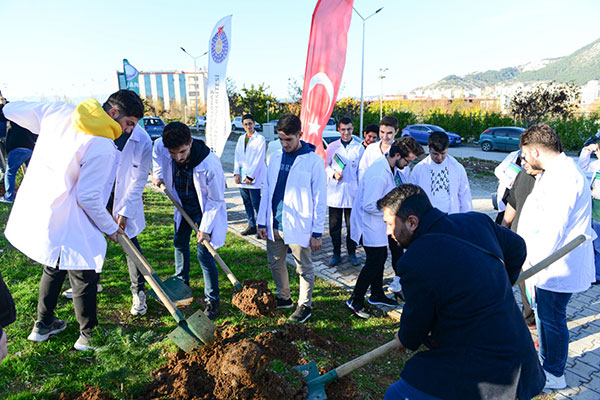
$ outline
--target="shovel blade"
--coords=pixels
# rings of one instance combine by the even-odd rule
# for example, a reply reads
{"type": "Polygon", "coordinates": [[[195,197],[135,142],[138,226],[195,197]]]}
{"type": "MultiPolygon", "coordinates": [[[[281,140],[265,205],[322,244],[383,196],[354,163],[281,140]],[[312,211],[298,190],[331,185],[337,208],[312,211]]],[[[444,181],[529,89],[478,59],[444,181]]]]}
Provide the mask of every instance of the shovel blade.
{"type": "Polygon", "coordinates": [[[183,350],[188,353],[189,353],[193,350],[211,342],[215,339],[215,333],[216,327],[203,312],[198,311],[189,318],[180,322],[178,327],[167,336],[183,350]]]}
{"type": "Polygon", "coordinates": [[[316,362],[312,362],[307,364],[294,367],[294,369],[298,370],[302,375],[307,385],[308,391],[307,395],[306,400],[322,400],[327,399],[325,388],[325,383],[321,382],[318,378],[320,377],[318,368],[316,362]]]}
{"type": "Polygon", "coordinates": [[[190,353],[193,349],[197,349],[203,347],[203,342],[197,338],[185,324],[182,324],[169,334],[168,336],[176,345],[187,353],[190,353]]]}
{"type": "MultiPolygon", "coordinates": [[[[156,280],[163,289],[167,295],[177,307],[185,306],[190,304],[193,300],[193,296],[192,289],[187,285],[180,279],[176,277],[171,277],[163,282],[156,276],[156,280]]],[[[148,293],[155,299],[160,302],[160,301],[154,290],[150,290],[148,293]]]]}

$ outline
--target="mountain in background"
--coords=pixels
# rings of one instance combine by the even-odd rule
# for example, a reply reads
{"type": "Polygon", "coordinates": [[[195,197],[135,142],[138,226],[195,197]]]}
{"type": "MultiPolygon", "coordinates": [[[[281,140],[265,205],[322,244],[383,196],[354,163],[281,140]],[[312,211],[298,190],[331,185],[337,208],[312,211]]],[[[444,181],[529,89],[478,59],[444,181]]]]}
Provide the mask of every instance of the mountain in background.
{"type": "Polygon", "coordinates": [[[600,79],[600,38],[567,56],[544,60],[519,66],[468,74],[464,76],[450,75],[431,85],[414,90],[439,89],[473,89],[501,85],[513,85],[517,83],[529,83],[539,81],[553,81],[571,83],[580,86],[591,80],[600,79]]]}

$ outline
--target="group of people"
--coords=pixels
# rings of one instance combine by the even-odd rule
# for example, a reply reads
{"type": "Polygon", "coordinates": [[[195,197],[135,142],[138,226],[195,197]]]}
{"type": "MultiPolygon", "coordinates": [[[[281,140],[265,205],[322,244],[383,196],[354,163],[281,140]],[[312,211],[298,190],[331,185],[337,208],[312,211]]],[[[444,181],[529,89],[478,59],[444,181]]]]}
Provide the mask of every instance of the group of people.
{"type": "MultiPolygon", "coordinates": [[[[302,141],[301,119],[292,114],[284,114],[275,127],[282,147],[265,163],[266,140],[254,131],[254,118],[249,113],[243,117],[245,133],[238,139],[233,169],[249,221],[243,235],[255,234],[266,241],[268,262],[275,283],[277,308],[296,308],[289,319],[300,323],[310,319],[315,276],[311,254],[321,248],[327,210],[333,250],[329,265],[341,263],[342,221],[346,224],[348,261],[357,266],[356,246],[363,245],[367,258],[346,304],[357,317],[370,318],[363,301],[370,288],[369,303],[392,306],[405,301],[397,339],[398,348],[428,347],[406,363],[400,380],[389,387],[385,399],[532,398],[544,388],[564,388],[564,370],[568,348],[565,310],[572,293],[587,289],[595,279],[593,265],[592,199],[595,192],[573,161],[564,155],[558,136],[545,124],[530,127],[522,136],[520,160],[526,173],[538,170],[526,196],[516,173],[505,186],[509,189],[502,225],[514,224],[514,233],[473,210],[466,170],[448,153],[449,139],[444,133],[432,133],[428,143],[428,156],[410,168],[425,151],[412,137],[398,137],[398,120],[390,115],[365,129],[363,144],[352,139],[353,125],[349,117],[339,120],[340,139],[328,145],[326,162],[316,154],[314,145],[302,141]],[[527,269],[582,232],[591,240],[526,282],[525,292],[534,307],[539,337],[539,358],[511,289],[522,267],[527,269]],[[383,289],[383,271],[389,248],[396,276],[391,287],[397,298],[387,297],[383,289]],[[296,303],[292,298],[286,261],[288,251],[292,254],[301,283],[296,303]]],[[[206,315],[213,320],[219,315],[219,288],[217,267],[205,244],[223,247],[227,230],[224,174],[219,158],[181,122],[170,122],[154,145],[137,123],[144,111],[140,97],[132,91],[121,90],[111,95],[103,105],[90,98],[80,104],[11,102],[0,107],[0,117],[20,125],[39,137],[5,230],[7,239],[20,251],[44,267],[40,284],[36,321],[28,339],[40,342],[66,329],[66,322],[57,318],[54,311],[65,277],[69,276],[80,335],[74,347],[83,351],[91,349],[89,342],[97,322],[96,297],[108,239],[117,242],[117,235],[127,235],[141,251],[137,236],[145,227],[142,193],[152,165],[153,184],[166,186],[198,226],[196,253],[203,272],[206,315]]],[[[175,276],[190,285],[190,236],[195,229],[174,209],[174,238],[175,276]]],[[[128,258],[134,315],[144,315],[147,310],[143,276],[128,258]]],[[[14,321],[14,307],[0,314],[0,326],[14,321]]],[[[0,285],[0,304],[12,305],[4,286],[0,285]]],[[[6,348],[6,334],[0,330],[0,359],[6,348]]],[[[518,171],[521,167],[515,159],[507,164],[518,171]]]]}

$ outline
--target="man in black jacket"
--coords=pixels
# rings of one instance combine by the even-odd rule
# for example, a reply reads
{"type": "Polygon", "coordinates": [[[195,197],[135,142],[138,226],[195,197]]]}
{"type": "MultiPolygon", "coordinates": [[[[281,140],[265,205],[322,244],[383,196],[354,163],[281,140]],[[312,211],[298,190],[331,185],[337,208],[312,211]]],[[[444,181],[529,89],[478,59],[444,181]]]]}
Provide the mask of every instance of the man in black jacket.
{"type": "Polygon", "coordinates": [[[7,336],[3,329],[4,328],[15,321],[16,317],[16,312],[14,302],[11,295],[0,274],[0,363],[7,355],[7,336]]]}
{"type": "Polygon", "coordinates": [[[430,349],[416,354],[406,363],[399,380],[388,388],[384,399],[405,398],[401,395],[419,399],[530,399],[543,390],[545,377],[538,360],[529,332],[512,294],[512,285],[516,280],[526,255],[525,243],[518,235],[494,223],[489,217],[475,212],[447,215],[432,206],[424,191],[418,185],[400,185],[378,202],[378,207],[382,209],[388,232],[406,251],[397,264],[406,302],[397,335],[398,347],[416,350],[422,343],[430,349]]]}

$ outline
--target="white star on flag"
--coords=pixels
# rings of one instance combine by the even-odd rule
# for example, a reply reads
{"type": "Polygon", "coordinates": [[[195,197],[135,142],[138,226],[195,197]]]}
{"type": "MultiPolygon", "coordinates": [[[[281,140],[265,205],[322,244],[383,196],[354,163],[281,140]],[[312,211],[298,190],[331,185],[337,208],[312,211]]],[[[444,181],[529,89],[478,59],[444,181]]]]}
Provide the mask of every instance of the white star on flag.
{"type": "Polygon", "coordinates": [[[313,134],[318,136],[318,132],[320,128],[320,126],[316,117],[315,117],[312,122],[309,122],[309,136],[313,134]]]}

